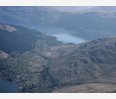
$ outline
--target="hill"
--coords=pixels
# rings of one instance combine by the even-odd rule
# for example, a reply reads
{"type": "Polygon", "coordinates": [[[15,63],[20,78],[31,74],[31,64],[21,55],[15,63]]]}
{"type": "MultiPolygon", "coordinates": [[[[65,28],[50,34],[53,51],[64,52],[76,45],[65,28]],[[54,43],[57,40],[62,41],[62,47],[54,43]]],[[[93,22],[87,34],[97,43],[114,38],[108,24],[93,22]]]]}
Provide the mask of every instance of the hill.
{"type": "Polygon", "coordinates": [[[115,79],[116,73],[116,60],[115,62],[116,56],[116,37],[110,37],[112,38],[107,38],[95,40],[85,43],[83,43],[79,45],[69,44],[65,44],[49,47],[47,48],[49,49],[38,50],[37,48],[30,51],[24,53],[14,58],[12,57],[7,58],[6,60],[3,60],[0,62],[2,67],[3,65],[5,69],[1,69],[2,73],[4,76],[2,77],[8,78],[18,83],[19,87],[22,92],[73,92],[115,92],[116,78],[115,79]],[[89,91],[88,88],[92,89],[89,91]],[[9,74],[6,73],[9,72],[9,74]],[[97,87],[94,86],[99,86],[97,87]]]}
{"type": "Polygon", "coordinates": [[[12,25],[10,24],[0,23],[0,50],[1,50],[7,53],[11,53],[13,54],[12,52],[23,53],[23,52],[31,50],[37,46],[41,47],[41,48],[45,46],[56,45],[62,43],[58,41],[57,41],[55,37],[49,36],[35,30],[28,29],[24,27],[20,26],[12,25]]]}

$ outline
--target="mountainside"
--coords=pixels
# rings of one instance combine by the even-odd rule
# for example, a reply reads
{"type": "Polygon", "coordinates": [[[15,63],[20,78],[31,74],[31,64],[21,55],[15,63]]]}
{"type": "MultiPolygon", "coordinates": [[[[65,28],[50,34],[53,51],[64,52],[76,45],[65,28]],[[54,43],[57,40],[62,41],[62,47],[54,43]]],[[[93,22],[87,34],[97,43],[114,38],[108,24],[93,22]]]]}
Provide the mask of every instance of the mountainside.
{"type": "MultiPolygon", "coordinates": [[[[71,51],[73,52],[62,57],[55,59],[51,65],[50,71],[51,71],[55,79],[56,78],[57,78],[59,82],[65,85],[65,84],[84,83],[90,80],[95,79],[99,79],[103,77],[104,78],[106,77],[108,81],[108,78],[115,78],[116,73],[115,71],[116,67],[115,63],[116,65],[115,59],[116,59],[115,55],[116,47],[116,39],[115,37],[111,37],[113,38],[100,39],[83,44],[78,47],[77,50],[75,46],[75,51],[71,51]]],[[[97,82],[101,82],[105,83],[106,81],[102,79],[103,81],[98,80],[97,82]]],[[[108,82],[116,82],[112,80],[111,80],[108,82]]]]}
{"type": "MultiPolygon", "coordinates": [[[[48,70],[52,78],[54,78],[57,83],[58,87],[57,89],[56,87],[56,93],[58,89],[58,91],[59,92],[115,92],[116,88],[116,77],[115,79],[116,73],[116,61],[115,63],[116,55],[116,38],[114,37],[110,38],[107,38],[95,40],[92,41],[84,44],[80,44],[79,46],[67,46],[66,49],[61,47],[62,48],[58,48],[57,51],[59,54],[62,53],[59,57],[52,58],[48,70]],[[64,89],[59,90],[59,86],[60,88],[64,87],[64,89]],[[110,87],[105,87],[105,86],[109,86],[110,87]],[[90,88],[90,91],[87,89],[90,88]],[[67,49],[69,50],[66,50],[67,49]],[[87,84],[89,85],[86,85],[87,84]]],[[[51,55],[55,55],[55,56],[57,55],[53,54],[51,55]]]]}
{"type": "Polygon", "coordinates": [[[4,78],[11,79],[16,82],[17,82],[22,92],[74,92],[115,92],[116,88],[115,83],[116,85],[116,77],[115,79],[116,73],[116,59],[116,38],[114,37],[110,37],[112,38],[108,38],[100,39],[78,45],[70,44],[66,44],[49,47],[48,49],[44,49],[40,51],[38,48],[32,50],[24,53],[21,55],[14,57],[16,58],[10,57],[5,60],[0,61],[1,67],[1,72],[4,78]],[[88,91],[88,90],[89,85],[91,89],[91,91],[88,91]],[[98,86],[99,89],[95,89],[97,88],[94,86],[98,86]],[[104,91],[99,91],[101,90],[100,87],[104,91]],[[108,87],[103,87],[105,86],[110,86],[108,87]]]}
{"type": "Polygon", "coordinates": [[[45,46],[56,45],[62,43],[58,41],[57,42],[56,38],[51,36],[45,35],[43,33],[33,30],[29,29],[19,26],[12,25],[3,23],[0,23],[0,50],[5,51],[7,53],[11,53],[15,51],[17,51],[19,53],[24,53],[22,52],[28,51],[36,47],[36,46],[40,46],[41,48],[45,46]]]}

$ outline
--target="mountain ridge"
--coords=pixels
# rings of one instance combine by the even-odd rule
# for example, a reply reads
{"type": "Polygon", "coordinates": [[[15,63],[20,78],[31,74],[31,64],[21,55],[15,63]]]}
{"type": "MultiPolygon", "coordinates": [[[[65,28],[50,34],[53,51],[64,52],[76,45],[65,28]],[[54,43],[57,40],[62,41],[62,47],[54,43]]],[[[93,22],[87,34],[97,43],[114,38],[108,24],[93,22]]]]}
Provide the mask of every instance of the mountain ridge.
{"type": "MultiPolygon", "coordinates": [[[[104,37],[115,36],[116,34],[115,35],[116,27],[115,29],[116,20],[115,22],[116,16],[115,7],[99,7],[89,8],[92,10],[87,10],[87,12],[79,13],[74,13],[60,12],[56,10],[55,10],[51,7],[23,7],[25,6],[19,7],[15,6],[13,7],[0,7],[0,13],[1,11],[0,17],[0,21],[17,25],[19,25],[34,29],[38,30],[39,32],[39,26],[43,26],[45,29],[47,26],[52,27],[57,27],[66,29],[74,31],[74,34],[72,31],[70,34],[75,36],[80,37],[87,40],[92,40],[97,39],[101,37],[104,38],[104,37]],[[104,12],[106,11],[107,13],[104,12]],[[96,11],[97,10],[99,11],[96,11]]],[[[58,8],[61,9],[60,5],[58,8]]]]}

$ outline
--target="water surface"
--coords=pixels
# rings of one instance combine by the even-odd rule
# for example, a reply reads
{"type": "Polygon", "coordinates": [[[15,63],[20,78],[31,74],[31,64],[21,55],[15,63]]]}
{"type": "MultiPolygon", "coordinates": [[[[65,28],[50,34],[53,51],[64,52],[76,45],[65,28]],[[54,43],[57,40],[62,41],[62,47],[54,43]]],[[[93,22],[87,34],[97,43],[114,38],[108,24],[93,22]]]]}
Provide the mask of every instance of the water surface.
{"type": "Polygon", "coordinates": [[[16,83],[6,80],[0,80],[0,93],[18,93],[19,91],[18,85],[16,83]]]}
{"type": "Polygon", "coordinates": [[[85,40],[75,36],[68,34],[53,34],[52,36],[56,37],[59,41],[61,41],[65,43],[73,43],[77,44],[80,43],[85,42],[85,40]]]}
{"type": "Polygon", "coordinates": [[[48,35],[54,36],[55,37],[60,41],[61,41],[65,43],[75,43],[76,44],[80,43],[85,42],[85,40],[79,37],[71,35],[71,34],[75,34],[75,32],[74,31],[62,28],[56,27],[42,26],[38,26],[38,30],[48,35]]]}

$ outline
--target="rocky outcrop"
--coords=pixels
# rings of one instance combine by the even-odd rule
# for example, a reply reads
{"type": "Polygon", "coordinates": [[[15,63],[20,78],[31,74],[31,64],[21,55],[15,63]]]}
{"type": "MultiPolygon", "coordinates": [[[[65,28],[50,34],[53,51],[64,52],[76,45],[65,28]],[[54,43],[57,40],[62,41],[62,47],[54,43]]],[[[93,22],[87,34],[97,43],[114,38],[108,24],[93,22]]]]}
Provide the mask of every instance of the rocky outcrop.
{"type": "Polygon", "coordinates": [[[16,28],[12,26],[4,24],[0,24],[0,29],[3,30],[7,31],[8,32],[15,32],[16,30],[16,28]]]}
{"type": "Polygon", "coordinates": [[[0,50],[0,60],[7,59],[9,55],[6,53],[0,50]]]}

